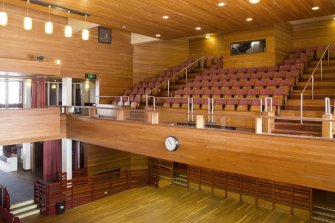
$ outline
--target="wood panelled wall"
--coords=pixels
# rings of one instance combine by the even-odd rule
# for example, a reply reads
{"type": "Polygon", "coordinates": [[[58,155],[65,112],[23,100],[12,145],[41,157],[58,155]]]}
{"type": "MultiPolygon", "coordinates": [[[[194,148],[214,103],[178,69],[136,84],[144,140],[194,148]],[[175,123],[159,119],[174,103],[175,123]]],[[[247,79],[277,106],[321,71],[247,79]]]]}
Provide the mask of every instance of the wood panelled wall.
{"type": "Polygon", "coordinates": [[[59,112],[59,108],[44,108],[42,109],[4,109],[6,110],[0,109],[0,130],[1,134],[0,141],[0,145],[8,145],[24,143],[40,141],[52,140],[59,139],[61,135],[60,119],[59,112]]]}
{"type": "Polygon", "coordinates": [[[92,175],[106,172],[120,168],[121,171],[130,170],[128,169],[135,170],[139,170],[148,169],[148,157],[127,152],[115,150],[108,148],[90,144],[85,144],[85,149],[87,153],[87,163],[88,175],[92,175]]]}
{"type": "Polygon", "coordinates": [[[335,43],[335,20],[331,19],[327,20],[302,24],[298,24],[294,25],[293,30],[294,31],[293,46],[295,48],[311,47],[315,46],[326,45],[329,43],[335,43]]]}
{"type": "Polygon", "coordinates": [[[189,41],[186,39],[176,39],[174,40],[158,41],[146,43],[135,44],[133,47],[133,82],[136,83],[143,80],[144,78],[153,77],[157,76],[160,72],[177,65],[187,60],[189,56],[189,41]]]}
{"type": "Polygon", "coordinates": [[[112,35],[112,44],[106,44],[98,43],[97,36],[97,28],[90,29],[90,41],[85,41],[81,40],[81,33],[75,33],[72,38],[64,38],[64,27],[66,23],[66,18],[58,16],[52,15],[51,19],[54,24],[54,32],[51,36],[44,33],[44,23],[48,18],[48,14],[30,10],[30,15],[33,19],[33,30],[29,31],[25,31],[22,26],[23,17],[26,15],[26,9],[10,5],[6,5],[6,10],[9,16],[9,22],[7,27],[0,27],[0,58],[9,58],[31,60],[40,55],[44,55],[47,62],[53,62],[57,59],[62,60],[61,71],[62,75],[68,77],[79,77],[84,78],[84,73],[96,73],[101,80],[100,95],[115,95],[120,94],[123,90],[132,86],[132,47],[130,43],[130,33],[118,30],[113,30],[112,35]]]}
{"type": "Polygon", "coordinates": [[[275,46],[275,63],[280,65],[283,61],[293,49],[293,25],[292,25],[288,23],[279,23],[281,24],[277,24],[274,26],[275,46]]]}
{"type": "Polygon", "coordinates": [[[333,150],[335,142],[330,140],[312,139],[250,134],[237,132],[217,131],[205,129],[199,129],[158,125],[151,125],[131,122],[96,119],[81,117],[69,116],[67,120],[67,138],[93,144],[162,159],[171,160],[178,162],[245,175],[316,188],[335,192],[335,157],[333,150]],[[169,153],[164,146],[164,141],[169,134],[179,138],[180,145],[177,151],[169,153]]]}
{"type": "Polygon", "coordinates": [[[241,67],[262,66],[270,66],[275,64],[275,46],[274,29],[272,25],[271,27],[252,29],[241,31],[229,33],[219,33],[212,35],[212,37],[208,39],[205,38],[193,39],[190,40],[190,56],[193,57],[207,55],[223,55],[224,61],[224,67],[229,68],[241,67]],[[267,43],[267,48],[265,53],[252,54],[246,55],[236,55],[234,56],[230,55],[230,43],[242,41],[257,40],[260,39],[266,39],[267,43]]]}

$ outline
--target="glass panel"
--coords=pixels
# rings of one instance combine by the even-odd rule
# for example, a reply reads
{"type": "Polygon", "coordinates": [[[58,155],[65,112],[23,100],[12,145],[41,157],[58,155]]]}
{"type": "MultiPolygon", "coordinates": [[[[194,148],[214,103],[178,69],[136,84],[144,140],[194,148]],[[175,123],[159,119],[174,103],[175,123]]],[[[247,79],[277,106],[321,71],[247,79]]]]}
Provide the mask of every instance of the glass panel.
{"type": "Polygon", "coordinates": [[[58,105],[57,98],[57,83],[51,83],[50,86],[50,104],[51,106],[56,105],[58,105]]]}
{"type": "Polygon", "coordinates": [[[8,104],[22,104],[22,82],[8,82],[8,104]]]}
{"type": "Polygon", "coordinates": [[[262,40],[256,40],[243,42],[231,43],[231,55],[235,55],[250,54],[266,52],[266,40],[264,39],[262,40]]]}
{"type": "Polygon", "coordinates": [[[0,107],[4,107],[4,106],[6,102],[6,82],[4,81],[0,81],[0,107]]]}

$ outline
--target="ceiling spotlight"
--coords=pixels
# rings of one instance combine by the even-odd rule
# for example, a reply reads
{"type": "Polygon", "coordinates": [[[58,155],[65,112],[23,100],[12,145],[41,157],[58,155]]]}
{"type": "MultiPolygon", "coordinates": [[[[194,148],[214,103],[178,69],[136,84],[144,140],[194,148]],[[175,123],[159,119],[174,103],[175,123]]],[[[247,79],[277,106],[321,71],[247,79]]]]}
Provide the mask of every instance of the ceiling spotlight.
{"type": "Polygon", "coordinates": [[[210,35],[206,35],[205,38],[208,39],[210,38],[210,35]]]}
{"type": "Polygon", "coordinates": [[[253,21],[253,18],[247,18],[246,21],[251,22],[249,21],[253,21]]]}
{"type": "Polygon", "coordinates": [[[59,59],[58,59],[54,62],[58,65],[62,64],[61,63],[61,60],[59,59]]]}
{"type": "Polygon", "coordinates": [[[162,17],[162,18],[166,20],[169,19],[169,16],[165,15],[162,17]]]}
{"type": "Polygon", "coordinates": [[[126,25],[122,25],[121,29],[122,28],[123,29],[127,29],[127,26],[126,25]]]}
{"type": "Polygon", "coordinates": [[[162,36],[159,34],[154,35],[158,38],[162,36]]]}
{"type": "Polygon", "coordinates": [[[225,3],[223,2],[221,2],[217,4],[219,5],[217,6],[221,7],[225,6],[225,3]]]}
{"type": "Polygon", "coordinates": [[[319,10],[319,6],[314,6],[313,8],[312,6],[312,10],[315,10],[313,11],[319,10]]]}
{"type": "Polygon", "coordinates": [[[253,4],[257,4],[261,1],[259,0],[249,0],[249,3],[253,4]]]}
{"type": "Polygon", "coordinates": [[[200,27],[196,27],[195,29],[199,31],[199,30],[203,29],[200,27]]]}
{"type": "Polygon", "coordinates": [[[335,17],[333,17],[333,20],[335,20],[335,17]]]}

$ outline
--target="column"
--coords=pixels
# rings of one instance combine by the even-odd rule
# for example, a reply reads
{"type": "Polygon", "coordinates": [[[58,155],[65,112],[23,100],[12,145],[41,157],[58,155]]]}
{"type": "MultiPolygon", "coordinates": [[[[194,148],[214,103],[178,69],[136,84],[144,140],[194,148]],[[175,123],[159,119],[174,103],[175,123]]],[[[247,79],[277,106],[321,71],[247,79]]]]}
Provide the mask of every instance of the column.
{"type": "Polygon", "coordinates": [[[72,78],[62,78],[62,105],[65,106],[72,106],[72,78]]]}
{"type": "Polygon", "coordinates": [[[66,172],[67,174],[67,180],[73,179],[72,178],[72,140],[70,139],[62,139],[62,172],[66,172]]]}
{"type": "Polygon", "coordinates": [[[31,143],[23,143],[22,153],[23,161],[23,169],[26,170],[30,170],[31,168],[31,153],[32,149],[30,148],[32,148],[31,143]]]}

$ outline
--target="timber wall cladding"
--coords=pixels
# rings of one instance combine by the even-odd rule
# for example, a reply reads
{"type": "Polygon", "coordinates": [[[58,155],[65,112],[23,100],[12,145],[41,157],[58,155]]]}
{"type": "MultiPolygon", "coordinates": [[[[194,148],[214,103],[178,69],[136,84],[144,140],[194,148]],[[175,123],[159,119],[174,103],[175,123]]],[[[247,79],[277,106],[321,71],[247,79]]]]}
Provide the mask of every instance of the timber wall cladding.
{"type": "Polygon", "coordinates": [[[189,55],[189,41],[186,39],[176,39],[174,40],[160,41],[145,43],[135,44],[133,47],[133,66],[134,84],[144,80],[143,79],[157,76],[159,73],[169,68],[180,64],[188,59],[189,55]]]}
{"type": "Polygon", "coordinates": [[[204,129],[204,130],[189,128],[154,125],[87,118],[83,117],[73,117],[69,116],[67,121],[67,137],[76,140],[129,152],[162,159],[171,160],[188,164],[240,174],[300,185],[332,191],[335,191],[335,177],[333,173],[335,169],[334,141],[301,138],[297,137],[285,137],[260,135],[204,129]],[[178,137],[181,143],[179,149],[172,153],[167,151],[164,147],[164,139],[170,135],[178,137]],[[109,140],[114,138],[118,140],[109,140]]]}
{"type": "Polygon", "coordinates": [[[274,26],[264,27],[266,28],[251,29],[229,33],[220,33],[214,34],[210,39],[203,38],[190,40],[190,57],[216,55],[214,56],[223,55],[223,59],[224,67],[227,68],[250,67],[255,66],[271,66],[275,64],[275,47],[274,26]],[[243,55],[230,55],[230,43],[244,41],[257,40],[261,39],[266,39],[267,43],[266,53],[249,54],[243,55]]]}
{"type": "Polygon", "coordinates": [[[327,20],[309,23],[299,24],[294,25],[293,30],[294,31],[293,46],[295,49],[298,48],[311,47],[323,45],[326,45],[330,43],[335,43],[335,20],[331,19],[327,20]]]}
{"type": "Polygon", "coordinates": [[[0,110],[0,133],[1,131],[0,145],[8,145],[15,144],[48,140],[59,139],[61,134],[59,108],[45,108],[43,109],[36,109],[0,110]]]}
{"type": "Polygon", "coordinates": [[[6,11],[9,17],[9,22],[7,27],[0,27],[0,58],[9,58],[16,59],[31,60],[40,55],[45,56],[47,62],[53,62],[57,59],[61,59],[61,76],[83,78],[85,73],[96,73],[101,80],[100,95],[118,95],[128,88],[132,86],[132,47],[130,43],[130,33],[114,29],[112,32],[112,44],[106,44],[98,43],[97,36],[97,28],[90,29],[90,41],[83,41],[81,38],[81,32],[75,33],[72,38],[68,38],[64,37],[64,29],[67,19],[63,17],[52,15],[51,20],[54,24],[54,33],[50,35],[44,33],[44,23],[48,18],[48,14],[30,10],[29,15],[33,20],[33,29],[30,31],[25,31],[22,26],[23,17],[26,15],[26,9],[10,5],[6,5],[6,11]]]}

